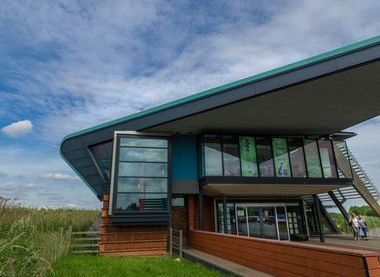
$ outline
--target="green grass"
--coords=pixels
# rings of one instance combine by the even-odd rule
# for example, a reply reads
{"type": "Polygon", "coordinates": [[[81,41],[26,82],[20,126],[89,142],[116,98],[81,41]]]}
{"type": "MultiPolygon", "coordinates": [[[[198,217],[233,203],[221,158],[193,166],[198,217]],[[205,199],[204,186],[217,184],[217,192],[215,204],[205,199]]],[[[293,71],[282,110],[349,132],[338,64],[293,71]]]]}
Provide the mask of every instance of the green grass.
{"type": "Polygon", "coordinates": [[[93,256],[78,256],[70,255],[62,258],[54,265],[53,269],[54,271],[50,276],[84,276],[98,277],[113,276],[169,276],[193,277],[200,276],[223,276],[219,273],[208,269],[203,265],[190,262],[191,261],[175,259],[167,257],[115,257],[93,256]]]}

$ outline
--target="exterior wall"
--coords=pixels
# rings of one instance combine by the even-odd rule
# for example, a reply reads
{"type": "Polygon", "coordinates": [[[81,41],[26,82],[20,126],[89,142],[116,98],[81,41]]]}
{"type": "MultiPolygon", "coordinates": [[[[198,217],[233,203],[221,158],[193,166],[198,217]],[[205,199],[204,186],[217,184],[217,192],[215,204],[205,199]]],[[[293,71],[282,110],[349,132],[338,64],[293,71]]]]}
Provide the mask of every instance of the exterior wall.
{"type": "MultiPolygon", "coordinates": [[[[191,230],[198,230],[199,228],[199,215],[198,196],[196,195],[190,195],[188,196],[187,197],[187,207],[188,225],[188,229],[191,230]]],[[[210,197],[204,196],[203,200],[204,206],[203,208],[204,212],[204,230],[209,231],[215,231],[214,210],[214,202],[212,197],[210,197]]]]}
{"type": "Polygon", "coordinates": [[[165,255],[167,250],[167,226],[127,226],[111,225],[112,218],[108,216],[109,194],[103,194],[102,223],[100,227],[100,237],[99,252],[101,255],[122,256],[150,256],[165,255]]]}
{"type": "Polygon", "coordinates": [[[380,276],[380,266],[379,253],[375,252],[342,248],[281,241],[269,240],[207,232],[195,230],[190,230],[188,238],[190,247],[252,268],[278,276],[374,276],[380,276]]]}

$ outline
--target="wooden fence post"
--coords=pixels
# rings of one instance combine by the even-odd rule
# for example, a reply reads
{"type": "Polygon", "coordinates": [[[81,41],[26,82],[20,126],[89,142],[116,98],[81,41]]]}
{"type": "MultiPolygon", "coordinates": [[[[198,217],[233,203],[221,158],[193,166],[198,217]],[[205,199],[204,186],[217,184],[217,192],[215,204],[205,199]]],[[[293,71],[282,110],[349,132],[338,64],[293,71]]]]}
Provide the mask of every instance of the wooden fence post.
{"type": "Polygon", "coordinates": [[[173,232],[172,228],[170,228],[169,239],[169,256],[172,257],[173,251],[173,241],[172,243],[173,237],[173,232]]]}
{"type": "Polygon", "coordinates": [[[179,238],[179,254],[180,258],[183,258],[183,230],[180,230],[179,233],[180,237],[179,238]]]}

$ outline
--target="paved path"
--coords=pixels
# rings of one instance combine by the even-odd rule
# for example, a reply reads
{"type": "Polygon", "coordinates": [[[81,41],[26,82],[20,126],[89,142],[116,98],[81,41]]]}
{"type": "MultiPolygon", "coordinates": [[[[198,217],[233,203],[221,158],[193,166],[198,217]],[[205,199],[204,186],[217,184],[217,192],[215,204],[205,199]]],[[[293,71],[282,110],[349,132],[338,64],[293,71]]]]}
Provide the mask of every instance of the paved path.
{"type": "Polygon", "coordinates": [[[189,258],[191,260],[195,260],[203,262],[225,272],[231,273],[238,276],[257,277],[269,277],[274,276],[260,271],[258,271],[253,269],[236,263],[230,261],[195,249],[189,248],[184,249],[185,258],[189,258]]]}
{"type": "MultiPolygon", "coordinates": [[[[380,253],[380,238],[371,238],[370,237],[368,241],[363,240],[355,241],[352,236],[342,235],[328,235],[327,237],[326,235],[326,240],[325,245],[330,245],[342,247],[347,248],[363,249],[368,250],[375,251],[380,253]]],[[[313,237],[306,243],[321,244],[323,244],[319,241],[319,237],[313,237]]]]}

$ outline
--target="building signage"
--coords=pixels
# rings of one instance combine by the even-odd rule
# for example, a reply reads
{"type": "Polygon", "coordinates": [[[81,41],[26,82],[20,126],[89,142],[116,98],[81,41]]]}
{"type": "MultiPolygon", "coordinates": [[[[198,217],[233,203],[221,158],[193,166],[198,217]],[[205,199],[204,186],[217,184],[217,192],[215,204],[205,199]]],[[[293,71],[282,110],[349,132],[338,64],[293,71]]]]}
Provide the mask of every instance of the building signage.
{"type": "Polygon", "coordinates": [[[242,172],[242,176],[258,176],[258,169],[256,160],[256,153],[255,138],[253,137],[240,137],[239,140],[240,146],[241,166],[242,172]]]}
{"type": "Polygon", "coordinates": [[[273,150],[275,166],[276,174],[277,177],[291,177],[290,164],[289,160],[287,142],[285,138],[273,138],[272,141],[273,150]]]}
{"type": "Polygon", "coordinates": [[[308,177],[315,178],[322,178],[322,174],[320,161],[320,157],[319,157],[317,144],[315,140],[311,140],[305,139],[304,142],[304,146],[305,152],[308,177]]]}

